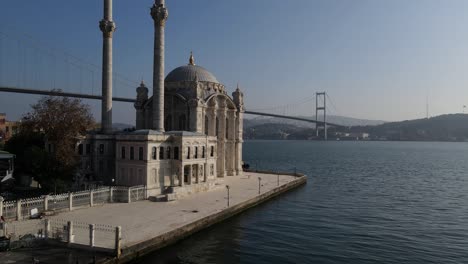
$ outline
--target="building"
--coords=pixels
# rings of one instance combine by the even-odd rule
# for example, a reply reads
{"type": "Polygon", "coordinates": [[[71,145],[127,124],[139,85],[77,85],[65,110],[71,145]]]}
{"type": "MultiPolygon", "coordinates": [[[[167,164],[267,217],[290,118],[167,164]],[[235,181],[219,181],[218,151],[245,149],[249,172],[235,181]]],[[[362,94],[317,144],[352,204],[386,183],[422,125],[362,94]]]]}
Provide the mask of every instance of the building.
{"type": "Polygon", "coordinates": [[[4,151],[0,151],[0,184],[2,184],[10,180],[13,180],[14,162],[15,155],[12,154],[4,151]]]}
{"type": "Polygon", "coordinates": [[[4,113],[0,113],[0,142],[4,142],[8,141],[11,137],[17,133],[19,128],[19,122],[9,121],[6,118],[6,114],[4,113]]]}
{"type": "Polygon", "coordinates": [[[99,133],[89,134],[77,143],[77,154],[81,159],[81,168],[77,182],[84,182],[88,180],[98,180],[124,186],[147,185],[150,195],[175,194],[179,197],[192,193],[207,190],[216,186],[226,176],[238,176],[242,174],[243,95],[238,86],[230,98],[225,87],[214,75],[204,68],[195,64],[195,59],[191,53],[188,64],[174,69],[164,79],[164,29],[168,14],[164,0],[156,0],[150,12],[155,26],[153,79],[153,96],[149,97],[149,90],[143,82],[136,89],[136,101],[134,105],[136,112],[136,131],[128,132],[112,132],[112,75],[112,35],[115,29],[111,11],[112,0],[105,0],[105,16],[100,25],[104,38],[103,59],[103,82],[102,129],[99,133]]]}

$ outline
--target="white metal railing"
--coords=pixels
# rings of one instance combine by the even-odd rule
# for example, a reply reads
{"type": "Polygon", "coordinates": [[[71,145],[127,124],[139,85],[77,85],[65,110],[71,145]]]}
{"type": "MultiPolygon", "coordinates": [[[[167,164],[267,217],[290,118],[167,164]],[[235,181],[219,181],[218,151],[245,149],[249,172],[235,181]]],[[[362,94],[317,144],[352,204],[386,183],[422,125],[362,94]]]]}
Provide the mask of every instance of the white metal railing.
{"type": "Polygon", "coordinates": [[[145,200],[146,198],[146,187],[144,186],[135,186],[130,188],[130,202],[140,201],[141,200],[145,200]]]}
{"type": "Polygon", "coordinates": [[[22,199],[14,201],[4,201],[0,195],[0,216],[2,216],[8,220],[19,220],[26,219],[37,216],[46,211],[72,210],[76,208],[108,203],[128,203],[147,199],[147,190],[146,186],[138,186],[128,187],[115,186],[111,187],[102,187],[98,189],[90,190],[54,195],[47,195],[39,197],[26,199],[22,199]]]}
{"type": "Polygon", "coordinates": [[[122,238],[121,227],[115,227],[107,225],[97,224],[90,224],[72,221],[68,221],[57,219],[35,219],[37,220],[25,221],[17,221],[3,224],[3,232],[5,236],[9,238],[11,242],[19,241],[26,237],[30,239],[39,239],[52,240],[73,245],[87,246],[92,248],[95,250],[114,251],[117,255],[120,254],[120,242],[122,238]]]}

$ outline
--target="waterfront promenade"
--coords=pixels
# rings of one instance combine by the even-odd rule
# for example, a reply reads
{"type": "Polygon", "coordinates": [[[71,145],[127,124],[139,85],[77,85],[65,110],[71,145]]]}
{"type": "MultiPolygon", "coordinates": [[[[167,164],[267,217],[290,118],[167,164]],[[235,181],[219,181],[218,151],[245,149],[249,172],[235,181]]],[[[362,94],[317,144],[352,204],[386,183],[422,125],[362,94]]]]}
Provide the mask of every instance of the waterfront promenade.
{"type": "MultiPolygon", "coordinates": [[[[238,177],[226,177],[216,190],[194,194],[179,200],[168,202],[162,202],[142,201],[127,204],[123,203],[109,204],[68,212],[61,213],[49,218],[97,224],[103,224],[122,227],[122,249],[156,237],[164,233],[171,231],[205,217],[222,211],[227,208],[227,192],[226,185],[230,185],[230,207],[242,203],[258,196],[259,176],[261,179],[260,193],[264,193],[270,191],[278,187],[278,176],[275,174],[263,174],[247,172],[242,176],[238,177]]],[[[297,177],[286,175],[279,175],[279,185],[281,186],[294,181],[297,177]]]]}

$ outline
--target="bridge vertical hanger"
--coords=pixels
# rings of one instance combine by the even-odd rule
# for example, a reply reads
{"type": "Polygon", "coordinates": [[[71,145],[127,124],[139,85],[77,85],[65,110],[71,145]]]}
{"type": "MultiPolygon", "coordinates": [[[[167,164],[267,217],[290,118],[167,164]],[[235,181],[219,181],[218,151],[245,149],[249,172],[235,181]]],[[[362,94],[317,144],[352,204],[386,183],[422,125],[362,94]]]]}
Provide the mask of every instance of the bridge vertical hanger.
{"type": "Polygon", "coordinates": [[[317,139],[319,136],[319,132],[320,128],[323,128],[324,134],[324,140],[327,140],[327,132],[326,113],[326,92],[317,92],[316,95],[316,116],[315,114],[316,122],[316,135],[317,139]],[[322,121],[319,121],[319,111],[323,111],[323,124],[322,121]],[[319,97],[323,97],[323,105],[319,105],[319,97]]]}
{"type": "Polygon", "coordinates": [[[99,22],[99,27],[103,34],[103,52],[102,75],[102,94],[101,125],[101,129],[102,133],[111,133],[112,131],[112,67],[113,60],[112,49],[112,41],[113,33],[115,30],[115,24],[112,19],[112,0],[104,0],[104,18],[99,22]]]}

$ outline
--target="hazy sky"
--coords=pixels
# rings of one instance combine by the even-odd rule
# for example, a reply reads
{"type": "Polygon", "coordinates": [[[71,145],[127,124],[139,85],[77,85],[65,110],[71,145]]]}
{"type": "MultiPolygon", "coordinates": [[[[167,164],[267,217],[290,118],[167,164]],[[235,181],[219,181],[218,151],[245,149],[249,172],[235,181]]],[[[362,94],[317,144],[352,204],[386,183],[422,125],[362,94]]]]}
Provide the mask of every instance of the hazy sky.
{"type": "MultiPolygon", "coordinates": [[[[430,115],[460,112],[468,101],[468,1],[464,0],[410,0],[377,1],[373,0],[282,0],[167,0],[169,15],[166,30],[166,73],[178,66],[187,64],[190,50],[194,51],[196,63],[208,69],[232,92],[238,81],[244,90],[247,109],[261,109],[290,104],[285,113],[309,115],[314,112],[314,102],[295,104],[312,97],[316,91],[327,91],[335,106],[329,109],[331,113],[360,118],[391,120],[413,119],[426,116],[426,97],[428,98],[430,115]]],[[[54,48],[56,53],[64,51],[92,64],[101,66],[102,36],[98,28],[98,22],[102,17],[103,1],[95,0],[63,1],[55,0],[28,1],[2,0],[0,12],[0,47],[0,85],[45,87],[50,89],[54,80],[62,78],[67,71],[75,74],[73,85],[85,90],[90,88],[85,83],[93,78],[93,91],[99,90],[99,69],[94,73],[83,68],[51,66],[52,60],[25,48],[16,39],[27,36],[39,47],[54,48]],[[25,62],[30,67],[21,69],[18,65],[25,62]]],[[[114,70],[131,81],[125,85],[120,82],[114,93],[119,96],[135,97],[135,89],[141,79],[145,79],[148,85],[152,83],[153,22],[149,14],[150,0],[114,0],[114,19],[118,28],[114,35],[114,70]]],[[[0,93],[0,112],[7,112],[10,119],[17,119],[36,100],[36,96],[0,93]]],[[[115,103],[114,121],[134,123],[134,108],[130,103],[115,103]]],[[[97,114],[99,102],[87,101],[97,114]]]]}

